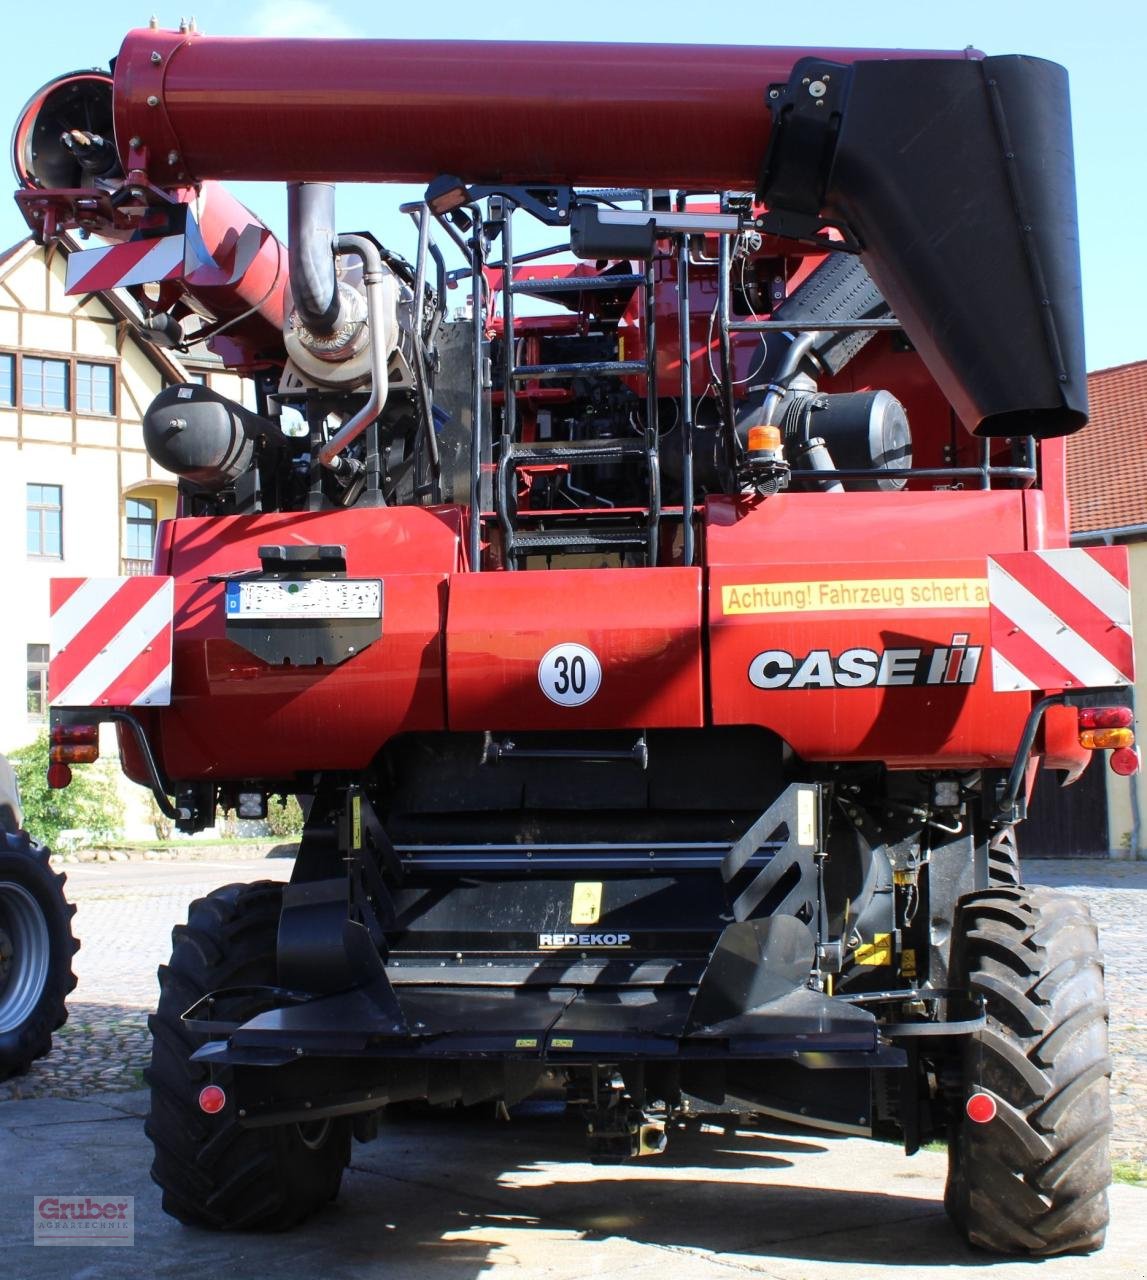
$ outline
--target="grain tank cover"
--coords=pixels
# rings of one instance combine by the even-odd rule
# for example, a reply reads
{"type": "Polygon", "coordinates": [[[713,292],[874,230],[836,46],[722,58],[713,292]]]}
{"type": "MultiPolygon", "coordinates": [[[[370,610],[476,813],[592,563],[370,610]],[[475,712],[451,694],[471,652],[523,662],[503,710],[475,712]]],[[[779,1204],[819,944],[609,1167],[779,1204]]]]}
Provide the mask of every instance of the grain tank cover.
{"type": "Polygon", "coordinates": [[[1048,437],[1073,433],[1088,420],[1081,285],[1067,73],[1057,64],[1019,55],[974,60],[909,59],[841,64],[810,57],[797,64],[789,81],[770,91],[775,126],[760,188],[782,233],[814,234],[822,215],[854,237],[863,261],[962,421],[979,435],[1048,437]]]}

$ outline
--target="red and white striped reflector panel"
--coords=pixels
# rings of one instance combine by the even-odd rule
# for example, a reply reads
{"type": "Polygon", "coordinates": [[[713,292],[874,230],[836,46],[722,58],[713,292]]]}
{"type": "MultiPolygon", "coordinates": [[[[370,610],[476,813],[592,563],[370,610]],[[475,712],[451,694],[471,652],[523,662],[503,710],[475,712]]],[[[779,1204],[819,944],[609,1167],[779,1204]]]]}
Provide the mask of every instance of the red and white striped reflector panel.
{"type": "Polygon", "coordinates": [[[1135,680],[1127,551],[1125,547],[1097,547],[1014,553],[988,559],[993,688],[997,691],[1031,691],[1126,686],[1135,680]]]}
{"type": "Polygon", "coordinates": [[[159,706],[171,703],[171,680],[174,580],[170,577],[140,576],[116,578],[52,579],[50,601],[51,618],[49,682],[50,704],[59,707],[159,706]]]}
{"type": "Polygon", "coordinates": [[[71,253],[67,260],[65,292],[70,295],[82,294],[128,286],[182,278],[185,273],[185,265],[189,246],[186,235],[179,234],[149,239],[144,239],[71,253]]]}

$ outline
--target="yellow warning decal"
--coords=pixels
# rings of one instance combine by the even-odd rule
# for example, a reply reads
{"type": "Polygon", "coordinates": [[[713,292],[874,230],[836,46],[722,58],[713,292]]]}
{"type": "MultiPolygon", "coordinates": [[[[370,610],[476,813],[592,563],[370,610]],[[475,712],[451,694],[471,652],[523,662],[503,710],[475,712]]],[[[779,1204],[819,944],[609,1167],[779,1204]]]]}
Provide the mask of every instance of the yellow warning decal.
{"type": "Polygon", "coordinates": [[[355,850],[361,849],[363,844],[362,833],[361,795],[355,794],[352,798],[352,834],[351,847],[355,850]]]}
{"type": "Polygon", "coordinates": [[[887,966],[892,964],[893,958],[892,935],[888,933],[879,933],[874,935],[872,942],[864,944],[856,948],[853,954],[853,959],[856,964],[868,966],[887,966]]]}
{"type": "Polygon", "coordinates": [[[537,1048],[538,1042],[537,1038],[518,1038],[515,1042],[515,1049],[533,1049],[537,1048]]]}
{"type": "Polygon", "coordinates": [[[725,615],[912,609],[986,609],[989,605],[987,578],[898,578],[892,579],[819,580],[728,585],[722,587],[722,610],[725,615]]]}
{"type": "Polygon", "coordinates": [[[574,884],[570,919],[571,925],[596,924],[600,918],[602,891],[602,882],[579,882],[574,884]]]}
{"type": "Polygon", "coordinates": [[[565,1038],[553,1038],[550,1043],[552,1048],[557,1049],[571,1049],[575,1046],[573,1039],[565,1038]]]}
{"type": "Polygon", "coordinates": [[[816,793],[810,789],[802,788],[798,790],[797,823],[797,839],[799,845],[807,847],[816,847],[816,793]]]}
{"type": "Polygon", "coordinates": [[[909,948],[905,948],[901,954],[900,972],[903,977],[908,978],[913,978],[917,977],[916,955],[915,949],[909,948]]]}

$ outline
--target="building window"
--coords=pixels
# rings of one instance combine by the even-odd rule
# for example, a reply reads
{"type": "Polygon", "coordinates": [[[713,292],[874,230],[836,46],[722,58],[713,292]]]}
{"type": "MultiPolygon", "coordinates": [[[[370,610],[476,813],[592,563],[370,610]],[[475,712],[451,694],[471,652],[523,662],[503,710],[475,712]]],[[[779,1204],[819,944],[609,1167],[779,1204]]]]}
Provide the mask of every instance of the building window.
{"type": "Polygon", "coordinates": [[[0,356],[0,406],[15,406],[15,356],[3,352],[0,356]]]}
{"type": "Polygon", "coordinates": [[[28,643],[27,647],[27,712],[30,720],[40,720],[44,718],[48,705],[48,686],[49,646],[45,644],[36,644],[28,643]]]}
{"type": "Polygon", "coordinates": [[[31,484],[26,485],[27,513],[27,555],[36,557],[62,558],[62,489],[59,485],[31,484]]]}
{"type": "Polygon", "coordinates": [[[54,410],[68,410],[70,406],[69,399],[69,361],[60,359],[47,359],[39,357],[24,356],[22,360],[22,394],[24,407],[54,410]]]}
{"type": "Polygon", "coordinates": [[[157,523],[157,505],[155,501],[131,498],[127,498],[125,504],[125,513],[126,521],[124,551],[125,558],[131,561],[143,561],[147,567],[141,572],[149,572],[154,551],[157,523]]]}
{"type": "Polygon", "coordinates": [[[111,415],[115,413],[115,400],[114,371],[111,365],[77,361],[76,366],[76,408],[78,413],[111,415]]]}

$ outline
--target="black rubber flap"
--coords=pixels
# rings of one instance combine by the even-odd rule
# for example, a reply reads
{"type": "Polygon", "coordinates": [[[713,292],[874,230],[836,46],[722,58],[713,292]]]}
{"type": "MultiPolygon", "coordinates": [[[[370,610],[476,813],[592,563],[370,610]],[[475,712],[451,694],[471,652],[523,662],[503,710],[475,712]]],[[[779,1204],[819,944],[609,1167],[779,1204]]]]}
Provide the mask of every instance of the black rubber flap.
{"type": "Polygon", "coordinates": [[[792,197],[784,172],[798,173],[797,160],[787,161],[785,137],[812,110],[825,119],[824,134],[837,130],[830,168],[823,170],[822,212],[845,225],[860,243],[862,260],[962,421],[979,435],[1053,437],[1077,430],[1088,420],[1080,270],[1067,72],[1056,63],[1014,55],[977,60],[920,59],[859,62],[848,68],[824,64],[830,71],[827,112],[796,91],[807,76],[815,84],[818,60],[803,61],[790,80],[764,179],[766,199],[792,197]]]}

